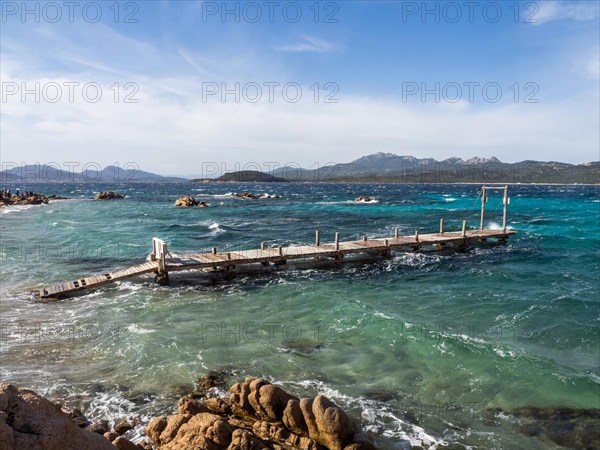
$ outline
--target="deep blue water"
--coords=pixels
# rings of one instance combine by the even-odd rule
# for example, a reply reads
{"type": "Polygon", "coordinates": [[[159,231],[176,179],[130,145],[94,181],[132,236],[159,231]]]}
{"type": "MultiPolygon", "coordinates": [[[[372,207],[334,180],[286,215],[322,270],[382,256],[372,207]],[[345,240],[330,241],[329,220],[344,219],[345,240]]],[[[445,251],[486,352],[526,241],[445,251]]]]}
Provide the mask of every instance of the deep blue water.
{"type": "MultiPolygon", "coordinates": [[[[174,398],[193,387],[194,380],[209,370],[225,371],[232,381],[247,376],[263,376],[300,395],[324,393],[348,410],[354,419],[384,448],[394,448],[405,439],[414,443],[457,442],[481,448],[550,448],[548,442],[520,433],[515,418],[500,414],[490,418],[492,408],[512,409],[519,406],[600,408],[600,188],[596,186],[511,186],[508,226],[518,232],[506,245],[453,254],[396,254],[390,260],[323,270],[290,267],[289,271],[257,275],[242,275],[229,282],[191,274],[171,274],[171,286],[159,288],[149,276],[111,286],[84,295],[50,303],[34,303],[31,289],[145,260],[154,236],[164,238],[173,254],[195,253],[216,246],[222,249],[250,249],[264,241],[269,245],[312,244],[316,227],[323,241],[332,240],[337,230],[343,239],[391,236],[396,225],[403,235],[437,230],[442,217],[448,229],[459,229],[464,218],[472,228],[479,225],[478,185],[316,184],[181,184],[36,184],[19,188],[74,198],[34,207],[10,207],[1,209],[1,378],[83,407],[96,416],[138,415],[144,419],[175,407],[174,398]],[[174,199],[188,193],[211,204],[211,208],[174,208],[174,199]],[[280,199],[241,200],[225,194],[243,190],[280,195],[280,199]],[[96,191],[110,189],[129,195],[125,200],[108,202],[90,201],[96,191]],[[377,198],[377,204],[356,204],[352,200],[360,194],[377,198]]],[[[489,196],[486,227],[498,227],[502,219],[501,196],[489,196]]]]}

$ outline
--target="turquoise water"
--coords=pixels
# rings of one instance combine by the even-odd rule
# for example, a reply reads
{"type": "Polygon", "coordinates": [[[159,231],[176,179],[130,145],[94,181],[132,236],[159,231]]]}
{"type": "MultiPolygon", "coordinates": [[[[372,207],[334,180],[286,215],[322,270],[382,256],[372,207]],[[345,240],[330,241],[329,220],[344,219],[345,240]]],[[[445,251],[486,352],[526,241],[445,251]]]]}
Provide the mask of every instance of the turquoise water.
{"type": "MultiPolygon", "coordinates": [[[[402,448],[406,444],[456,442],[479,448],[557,449],[548,442],[520,433],[516,418],[492,412],[493,408],[511,409],[520,406],[600,408],[600,345],[598,335],[600,316],[600,188],[588,186],[511,186],[508,225],[519,233],[504,246],[477,248],[461,254],[396,254],[390,260],[321,270],[293,266],[285,272],[241,275],[231,281],[189,273],[171,274],[171,286],[156,286],[151,276],[109,286],[88,294],[51,303],[35,303],[29,290],[145,260],[154,235],[164,239],[174,255],[205,250],[215,245],[222,249],[255,248],[264,240],[269,246],[311,243],[317,227],[326,242],[339,230],[342,239],[391,236],[396,224],[403,235],[436,230],[442,216],[448,229],[460,229],[462,219],[477,227],[480,203],[476,203],[479,185],[325,184],[184,184],[60,185],[33,185],[20,188],[74,197],[43,206],[2,208],[1,215],[1,351],[0,378],[82,407],[91,417],[139,415],[145,422],[151,416],[173,410],[177,396],[193,388],[194,381],[209,370],[223,371],[230,381],[257,375],[279,383],[298,395],[324,393],[343,406],[382,448],[402,448]],[[212,208],[175,209],[173,200],[187,193],[209,202],[212,208]],[[125,200],[109,202],[90,201],[93,193],[110,188],[130,196],[125,200]],[[224,194],[241,190],[281,195],[280,199],[240,200],[224,194]],[[360,194],[377,198],[377,204],[355,204],[352,200],[360,194]]],[[[501,197],[490,197],[486,227],[497,227],[502,218],[501,197]]]]}

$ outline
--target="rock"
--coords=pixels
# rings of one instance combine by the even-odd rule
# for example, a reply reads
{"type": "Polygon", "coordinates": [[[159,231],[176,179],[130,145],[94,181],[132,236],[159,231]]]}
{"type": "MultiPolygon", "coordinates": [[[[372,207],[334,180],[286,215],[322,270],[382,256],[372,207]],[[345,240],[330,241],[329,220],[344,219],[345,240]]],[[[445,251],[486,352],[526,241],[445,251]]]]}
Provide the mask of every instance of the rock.
{"type": "Polygon", "coordinates": [[[347,415],[331,401],[322,395],[319,395],[313,399],[302,399],[300,402],[300,407],[305,420],[310,438],[331,450],[341,450],[343,447],[351,442],[356,430],[354,426],[347,415]]]}
{"type": "Polygon", "coordinates": [[[141,449],[146,450],[154,450],[154,448],[150,442],[146,440],[145,440],[138,442],[138,445],[141,449]]]}
{"type": "Polygon", "coordinates": [[[221,415],[227,416],[232,415],[231,406],[228,400],[219,398],[209,398],[205,400],[206,406],[213,412],[215,412],[221,415]]]}
{"type": "MultiPolygon", "coordinates": [[[[182,398],[179,403],[179,414],[167,418],[163,416],[154,419],[144,430],[160,450],[183,450],[195,448],[207,450],[228,449],[258,449],[269,448],[281,450],[318,450],[324,448],[335,450],[373,450],[373,445],[366,441],[353,441],[356,430],[349,418],[342,410],[324,396],[301,400],[263,379],[250,377],[231,386],[229,399],[217,398],[207,398],[202,402],[193,394],[182,398]],[[212,412],[203,412],[204,407],[212,412]]],[[[222,381],[216,377],[207,376],[200,379],[198,384],[208,390],[217,382],[222,381]]]]}
{"type": "Polygon", "coordinates": [[[118,436],[119,438],[119,434],[113,431],[105,432],[103,436],[111,442],[113,442],[118,436]]]}
{"type": "Polygon", "coordinates": [[[95,198],[98,200],[106,200],[121,199],[125,198],[124,195],[119,194],[112,191],[106,191],[96,194],[95,198]]]}
{"type": "Polygon", "coordinates": [[[266,419],[273,422],[282,420],[283,413],[289,400],[297,400],[297,398],[289,394],[279,387],[271,384],[261,386],[260,390],[259,403],[266,416],[262,415],[266,419]]]}
{"type": "Polygon", "coordinates": [[[121,435],[134,428],[134,425],[132,424],[128,421],[124,419],[120,419],[115,423],[114,427],[114,431],[120,435],[121,435]]]}
{"type": "Polygon", "coordinates": [[[550,407],[544,408],[530,406],[510,409],[504,413],[511,414],[519,418],[520,425],[518,430],[529,436],[536,436],[544,440],[549,440],[562,447],[576,449],[600,449],[600,409],[596,408],[590,409],[564,408],[554,408],[550,407]]]}
{"type": "Polygon", "coordinates": [[[354,199],[355,202],[370,202],[374,200],[374,199],[368,196],[360,196],[354,199]]]}
{"type": "Polygon", "coordinates": [[[145,427],[144,431],[149,438],[155,443],[160,444],[160,436],[162,432],[167,426],[167,416],[160,416],[151,420],[149,424],[145,427]]]}
{"type": "Polygon", "coordinates": [[[228,447],[231,442],[232,436],[234,429],[224,420],[220,416],[208,413],[201,413],[194,416],[180,427],[174,440],[166,445],[160,446],[161,450],[168,450],[200,448],[210,450],[215,450],[228,447]]]}
{"type": "Polygon", "coordinates": [[[44,195],[39,193],[29,192],[22,192],[18,195],[9,195],[4,191],[0,191],[0,206],[17,205],[35,205],[46,204],[49,202],[48,198],[44,195]]]}
{"type": "Polygon", "coordinates": [[[196,382],[196,389],[201,395],[205,396],[210,389],[217,387],[224,386],[224,381],[222,375],[216,372],[211,372],[204,376],[199,378],[196,382]]]}
{"type": "Polygon", "coordinates": [[[300,406],[300,402],[296,399],[290,399],[283,413],[282,420],[285,426],[289,429],[294,433],[300,436],[308,437],[309,435],[307,426],[303,415],[300,406]]]}
{"type": "Polygon", "coordinates": [[[85,429],[88,431],[96,433],[103,435],[110,430],[109,424],[107,420],[100,420],[89,426],[85,429]]]}
{"type": "Polygon", "coordinates": [[[63,197],[56,194],[52,194],[46,197],[50,200],[61,200],[68,199],[67,197],[63,197]]]}
{"type": "Polygon", "coordinates": [[[82,428],[86,428],[90,423],[85,417],[81,411],[77,409],[74,409],[70,414],[71,417],[73,421],[78,427],[82,428]]]}
{"type": "Polygon", "coordinates": [[[247,378],[243,383],[239,383],[233,386],[230,391],[231,392],[230,399],[232,410],[235,414],[243,418],[246,417],[258,418],[270,421],[281,421],[284,410],[289,400],[297,398],[287,393],[277,386],[273,385],[262,379],[247,378]]]}
{"type": "Polygon", "coordinates": [[[196,206],[204,208],[209,206],[206,202],[202,201],[197,201],[191,196],[183,196],[185,197],[178,198],[175,202],[175,206],[180,207],[191,207],[196,206]]]}
{"type": "Polygon", "coordinates": [[[185,197],[178,198],[175,202],[175,206],[180,207],[188,207],[195,206],[199,203],[191,196],[183,196],[185,197]]]}
{"type": "MultiPolygon", "coordinates": [[[[371,443],[367,441],[363,441],[359,442],[354,442],[344,447],[344,450],[376,450],[376,447],[371,443]]],[[[412,449],[417,449],[413,445],[412,449]]]]}
{"type": "Polygon", "coordinates": [[[261,198],[261,196],[254,194],[250,192],[244,191],[245,192],[237,193],[232,193],[231,195],[235,197],[246,199],[257,199],[261,198]]]}
{"type": "Polygon", "coordinates": [[[228,450],[260,450],[268,448],[264,443],[254,437],[253,434],[245,430],[238,429],[233,432],[232,437],[231,443],[228,448],[228,450]]]}
{"type": "Polygon", "coordinates": [[[112,442],[115,447],[120,450],[141,450],[138,446],[122,436],[119,436],[112,442]]]}
{"type": "Polygon", "coordinates": [[[165,428],[161,433],[159,439],[156,443],[165,444],[171,442],[175,437],[178,433],[180,427],[189,421],[193,416],[189,414],[182,415],[178,415],[172,416],[167,419],[167,423],[165,428]]]}
{"type": "Polygon", "coordinates": [[[20,450],[24,449],[55,450],[73,449],[84,450],[114,450],[114,446],[102,436],[80,428],[73,422],[70,416],[62,411],[58,406],[29,390],[18,388],[14,385],[2,383],[0,387],[0,409],[3,413],[0,422],[0,447],[4,450],[20,450]]]}
{"type": "Polygon", "coordinates": [[[212,412],[209,408],[198,400],[193,398],[189,396],[187,396],[180,399],[178,403],[178,413],[181,415],[187,414],[189,415],[193,415],[204,412],[212,412]]]}
{"type": "Polygon", "coordinates": [[[154,450],[154,448],[150,442],[146,440],[144,440],[140,442],[139,441],[138,445],[141,449],[146,450],[154,450]]]}

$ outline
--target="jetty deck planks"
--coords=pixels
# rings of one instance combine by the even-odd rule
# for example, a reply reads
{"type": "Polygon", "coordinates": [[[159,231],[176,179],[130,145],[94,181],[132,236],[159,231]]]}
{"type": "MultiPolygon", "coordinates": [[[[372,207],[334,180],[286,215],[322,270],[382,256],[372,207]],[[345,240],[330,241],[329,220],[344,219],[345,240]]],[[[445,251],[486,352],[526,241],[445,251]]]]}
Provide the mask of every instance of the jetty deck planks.
{"type": "Polygon", "coordinates": [[[432,233],[412,236],[403,236],[362,240],[285,247],[252,249],[243,251],[225,252],[201,253],[175,257],[167,257],[168,251],[165,243],[157,238],[153,238],[153,252],[149,261],[109,272],[90,276],[40,289],[37,295],[40,299],[60,298],[79,291],[88,290],[148,273],[167,273],[172,271],[197,270],[216,268],[233,269],[238,265],[261,263],[281,265],[288,260],[328,257],[341,261],[346,254],[377,252],[387,255],[392,251],[421,251],[424,246],[433,247],[433,250],[439,250],[447,244],[456,243],[463,247],[489,239],[505,241],[516,232],[504,230],[468,230],[457,232],[432,233]]]}

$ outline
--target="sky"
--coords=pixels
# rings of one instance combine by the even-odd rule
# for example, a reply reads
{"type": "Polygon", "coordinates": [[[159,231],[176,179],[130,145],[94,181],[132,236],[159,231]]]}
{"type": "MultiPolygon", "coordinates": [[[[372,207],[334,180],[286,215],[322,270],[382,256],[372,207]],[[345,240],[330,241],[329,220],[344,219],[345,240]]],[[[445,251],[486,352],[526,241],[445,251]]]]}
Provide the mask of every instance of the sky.
{"type": "Polygon", "coordinates": [[[165,175],[203,176],[219,167],[222,172],[247,168],[269,169],[290,164],[313,169],[334,162],[347,162],[378,151],[440,159],[496,156],[503,162],[534,160],[580,163],[600,160],[600,7],[598,1],[313,1],[121,1],[29,2],[1,0],[0,73],[2,91],[0,118],[0,157],[3,167],[37,163],[80,167],[134,164],[141,169],[165,175]]]}

